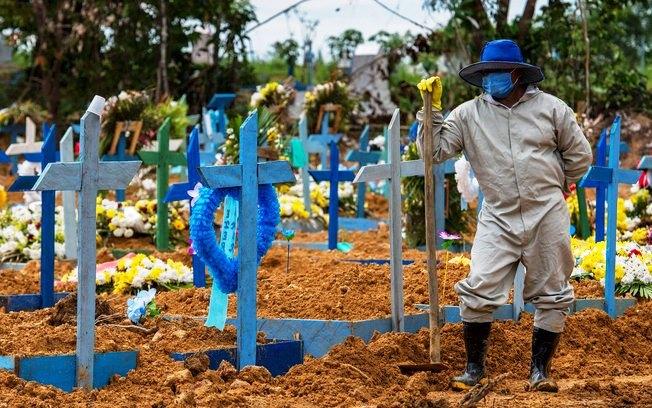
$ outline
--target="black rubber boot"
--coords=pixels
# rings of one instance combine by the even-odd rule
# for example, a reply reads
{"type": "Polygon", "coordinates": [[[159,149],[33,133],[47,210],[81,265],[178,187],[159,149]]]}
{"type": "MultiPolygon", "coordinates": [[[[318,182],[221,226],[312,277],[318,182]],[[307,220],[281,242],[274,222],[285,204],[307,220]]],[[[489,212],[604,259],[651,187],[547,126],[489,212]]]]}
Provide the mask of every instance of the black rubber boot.
{"type": "Polygon", "coordinates": [[[486,352],[488,346],[491,327],[491,322],[483,323],[475,323],[463,322],[463,331],[467,360],[465,371],[461,375],[454,377],[451,382],[452,389],[459,391],[470,389],[480,381],[484,377],[486,352]]]}
{"type": "Polygon", "coordinates": [[[532,339],[532,355],[529,385],[530,390],[536,391],[553,392],[558,392],[558,386],[554,379],[550,378],[550,369],[551,363],[560,339],[561,333],[550,332],[540,328],[534,327],[532,339]]]}

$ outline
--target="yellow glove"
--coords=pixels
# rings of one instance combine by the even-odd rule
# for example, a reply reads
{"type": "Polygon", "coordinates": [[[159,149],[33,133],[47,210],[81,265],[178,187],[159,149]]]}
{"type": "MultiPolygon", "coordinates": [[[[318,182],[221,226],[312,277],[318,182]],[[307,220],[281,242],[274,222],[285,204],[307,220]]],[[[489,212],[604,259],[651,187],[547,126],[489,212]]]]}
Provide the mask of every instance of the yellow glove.
{"type": "Polygon", "coordinates": [[[441,108],[442,86],[441,79],[437,76],[433,76],[427,79],[423,79],[417,84],[417,88],[419,89],[422,99],[424,99],[424,91],[432,92],[432,107],[436,110],[441,111],[442,107],[441,108]]]}

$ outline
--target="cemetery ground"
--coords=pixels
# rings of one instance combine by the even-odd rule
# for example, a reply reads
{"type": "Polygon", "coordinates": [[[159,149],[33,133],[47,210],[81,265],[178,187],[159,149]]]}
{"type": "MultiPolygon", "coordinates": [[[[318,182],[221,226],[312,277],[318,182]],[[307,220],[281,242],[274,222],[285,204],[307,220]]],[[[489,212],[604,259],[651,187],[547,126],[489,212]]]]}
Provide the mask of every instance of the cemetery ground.
{"type": "MultiPolygon", "coordinates": [[[[288,374],[273,379],[265,369],[246,369],[239,373],[226,363],[217,370],[207,370],[200,357],[190,363],[173,362],[168,353],[175,351],[196,352],[235,345],[235,328],[229,325],[224,332],[205,327],[196,317],[204,315],[208,307],[209,289],[191,288],[158,293],[156,300],[162,315],[145,321],[141,329],[134,329],[125,318],[127,295],[104,293],[98,296],[97,332],[96,351],[139,350],[138,367],[125,377],[117,377],[105,388],[92,391],[89,397],[79,390],[66,394],[55,388],[27,382],[9,373],[0,372],[0,407],[4,401],[12,406],[86,406],[89,400],[95,407],[278,406],[378,406],[437,407],[456,406],[464,394],[449,391],[448,378],[464,366],[464,352],[460,324],[444,325],[441,356],[451,369],[440,374],[422,373],[407,377],[399,373],[396,363],[428,361],[428,332],[424,328],[415,334],[399,333],[376,334],[368,344],[357,338],[350,338],[319,359],[306,356],[304,364],[292,368],[288,374]]],[[[600,310],[586,310],[571,316],[552,369],[560,384],[559,394],[539,394],[526,391],[532,318],[526,313],[518,322],[506,321],[494,324],[488,361],[489,377],[511,371],[507,379],[496,387],[480,406],[532,407],[543,406],[644,406],[652,401],[649,385],[652,380],[652,302],[641,302],[613,321],[600,310]]],[[[292,248],[289,268],[286,272],[287,248],[275,245],[262,260],[258,276],[258,317],[276,317],[350,320],[389,316],[389,265],[361,265],[345,261],[358,258],[387,258],[389,250],[387,228],[372,232],[342,232],[344,238],[355,245],[350,253],[292,248]]],[[[69,300],[67,305],[32,312],[0,313],[0,349],[6,353],[31,355],[75,352],[75,306],[69,300]]],[[[404,258],[416,261],[405,267],[405,315],[421,312],[413,305],[428,302],[425,253],[405,247],[404,258]]],[[[440,256],[440,303],[447,305],[458,304],[452,285],[468,273],[468,267],[450,262],[458,254],[441,251],[440,256]]],[[[21,271],[0,271],[0,293],[38,291],[38,261],[32,261],[21,271]]],[[[578,298],[602,297],[602,288],[596,281],[573,282],[578,298]]],[[[107,244],[156,250],[149,240],[125,239],[107,244]]],[[[154,253],[190,264],[190,257],[185,248],[172,252],[154,253]]],[[[326,232],[298,234],[296,241],[325,241],[326,232]]],[[[55,270],[58,279],[71,269],[71,262],[58,261],[55,270]]],[[[98,263],[113,259],[111,251],[98,247],[98,263]]],[[[74,283],[57,283],[58,290],[74,290],[74,283]]],[[[235,315],[235,298],[231,295],[229,315],[235,315]]],[[[260,332],[258,343],[267,341],[260,332]]]]}

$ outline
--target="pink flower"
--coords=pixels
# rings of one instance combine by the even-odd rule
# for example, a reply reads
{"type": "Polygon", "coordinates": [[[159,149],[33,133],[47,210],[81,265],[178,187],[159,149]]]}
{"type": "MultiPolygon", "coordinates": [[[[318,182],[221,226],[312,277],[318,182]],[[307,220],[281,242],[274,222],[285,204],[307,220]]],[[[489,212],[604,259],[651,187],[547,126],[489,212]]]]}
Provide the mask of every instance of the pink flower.
{"type": "Polygon", "coordinates": [[[200,194],[200,189],[204,186],[199,182],[197,182],[194,187],[193,190],[188,190],[187,193],[191,198],[190,205],[193,206],[197,200],[200,194]]]}
{"type": "Polygon", "coordinates": [[[188,254],[191,255],[195,255],[196,252],[195,251],[192,245],[193,243],[192,239],[188,239],[189,246],[188,250],[188,254]]]}
{"type": "Polygon", "coordinates": [[[461,238],[462,237],[458,234],[454,233],[448,233],[447,231],[443,230],[439,232],[439,237],[445,240],[460,240],[461,238]]]}

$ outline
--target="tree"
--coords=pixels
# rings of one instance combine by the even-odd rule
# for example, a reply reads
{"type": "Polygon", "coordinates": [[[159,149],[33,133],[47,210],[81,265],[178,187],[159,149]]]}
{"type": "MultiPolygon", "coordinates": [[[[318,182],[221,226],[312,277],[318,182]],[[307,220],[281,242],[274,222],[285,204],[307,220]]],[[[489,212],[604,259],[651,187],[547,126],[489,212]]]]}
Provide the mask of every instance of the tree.
{"type": "Polygon", "coordinates": [[[71,114],[80,111],[95,93],[107,96],[129,89],[152,90],[158,98],[186,93],[192,108],[204,103],[215,91],[231,91],[240,83],[250,81],[253,75],[247,60],[246,26],[257,19],[249,0],[144,0],[140,1],[74,0],[17,2],[13,0],[0,0],[0,30],[10,38],[15,49],[26,55],[29,65],[10,88],[1,91],[44,104],[57,122],[61,122],[71,114]],[[199,66],[192,63],[189,45],[196,42],[200,35],[195,31],[198,26],[208,27],[213,33],[210,44],[213,48],[213,64],[199,66]]]}
{"type": "Polygon", "coordinates": [[[299,44],[295,40],[290,38],[282,42],[278,41],[273,44],[274,53],[278,58],[283,59],[286,63],[288,67],[288,76],[294,76],[294,72],[297,60],[299,59],[299,44]]]}
{"type": "Polygon", "coordinates": [[[331,36],[327,38],[327,42],[331,55],[334,60],[350,60],[354,57],[355,49],[364,42],[363,34],[359,31],[354,29],[348,29],[338,36],[331,36]]]}

